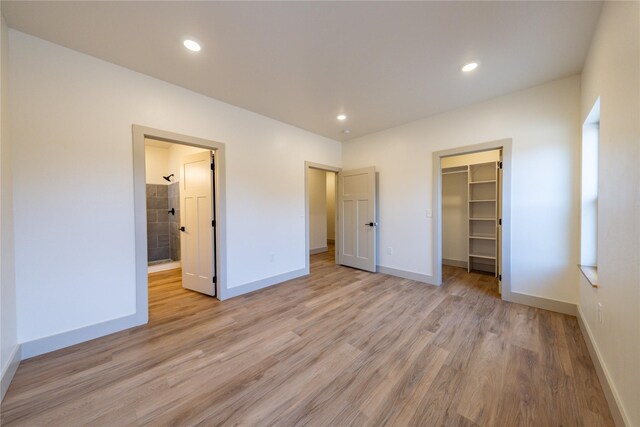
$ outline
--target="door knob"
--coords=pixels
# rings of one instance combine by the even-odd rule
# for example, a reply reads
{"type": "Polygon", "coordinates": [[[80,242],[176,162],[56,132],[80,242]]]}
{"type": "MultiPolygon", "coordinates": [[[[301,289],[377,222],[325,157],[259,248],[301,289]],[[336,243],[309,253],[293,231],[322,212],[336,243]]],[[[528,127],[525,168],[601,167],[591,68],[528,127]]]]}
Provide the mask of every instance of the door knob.
{"type": "Polygon", "coordinates": [[[182,226],[181,228],[180,226],[180,231],[185,232],[186,230],[184,226],[182,226]]]}
{"type": "Polygon", "coordinates": [[[371,222],[369,223],[365,223],[365,226],[368,226],[373,227],[378,225],[377,222],[371,222]]]}

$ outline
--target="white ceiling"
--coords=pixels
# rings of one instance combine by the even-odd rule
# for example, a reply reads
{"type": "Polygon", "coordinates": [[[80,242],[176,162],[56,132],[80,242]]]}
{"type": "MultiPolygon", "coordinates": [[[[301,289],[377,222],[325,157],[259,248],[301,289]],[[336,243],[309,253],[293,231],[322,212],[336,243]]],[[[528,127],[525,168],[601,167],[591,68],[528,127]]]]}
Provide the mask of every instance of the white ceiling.
{"type": "Polygon", "coordinates": [[[91,2],[3,2],[2,10],[10,27],[247,109],[337,140],[345,140],[577,73],[581,71],[601,7],[601,2],[211,2],[91,2]],[[190,53],[181,44],[187,36],[201,42],[202,52],[190,53]],[[481,60],[481,66],[471,74],[462,74],[458,68],[469,60],[481,60]],[[343,112],[349,116],[345,122],[337,122],[336,115],[343,112]],[[342,133],[344,127],[353,130],[348,136],[342,133]]]}

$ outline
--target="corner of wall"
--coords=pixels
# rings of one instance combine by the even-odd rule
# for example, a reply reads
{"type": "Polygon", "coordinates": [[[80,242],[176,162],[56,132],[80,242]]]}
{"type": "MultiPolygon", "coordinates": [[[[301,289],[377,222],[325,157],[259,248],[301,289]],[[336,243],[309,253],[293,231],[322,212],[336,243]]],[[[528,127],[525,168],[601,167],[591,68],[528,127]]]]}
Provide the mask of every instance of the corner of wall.
{"type": "Polygon", "coordinates": [[[13,349],[8,358],[7,364],[3,367],[2,372],[0,379],[0,402],[4,399],[6,393],[17,370],[21,361],[21,345],[17,344],[13,349]]]}
{"type": "Polygon", "coordinates": [[[2,373],[0,395],[2,399],[16,371],[21,359],[20,346],[17,341],[16,293],[13,218],[13,191],[11,146],[9,138],[8,103],[8,28],[0,9],[0,118],[1,122],[0,141],[0,173],[1,177],[0,218],[0,309],[1,316],[0,323],[0,368],[2,373]]]}

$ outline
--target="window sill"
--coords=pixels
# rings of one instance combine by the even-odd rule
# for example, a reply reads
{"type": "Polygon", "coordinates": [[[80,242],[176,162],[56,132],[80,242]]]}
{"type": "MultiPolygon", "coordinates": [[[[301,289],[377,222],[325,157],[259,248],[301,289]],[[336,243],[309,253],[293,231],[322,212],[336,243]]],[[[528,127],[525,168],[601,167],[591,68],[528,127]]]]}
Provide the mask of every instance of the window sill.
{"type": "Polygon", "coordinates": [[[580,269],[584,276],[589,282],[591,286],[596,288],[598,287],[597,278],[598,280],[597,267],[593,266],[578,265],[579,269],[580,269]]]}

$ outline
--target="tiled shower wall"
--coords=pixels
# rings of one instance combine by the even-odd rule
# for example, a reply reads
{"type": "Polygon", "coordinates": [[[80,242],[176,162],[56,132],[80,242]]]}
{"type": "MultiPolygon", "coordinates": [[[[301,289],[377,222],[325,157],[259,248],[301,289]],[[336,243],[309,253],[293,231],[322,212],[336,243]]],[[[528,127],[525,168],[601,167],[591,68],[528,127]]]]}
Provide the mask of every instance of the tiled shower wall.
{"type": "Polygon", "coordinates": [[[146,184],[147,209],[148,262],[164,260],[171,260],[175,261],[180,260],[179,211],[179,188],[178,183],[172,183],[168,185],[146,184]],[[171,208],[175,208],[175,215],[168,213],[171,208]]]}

